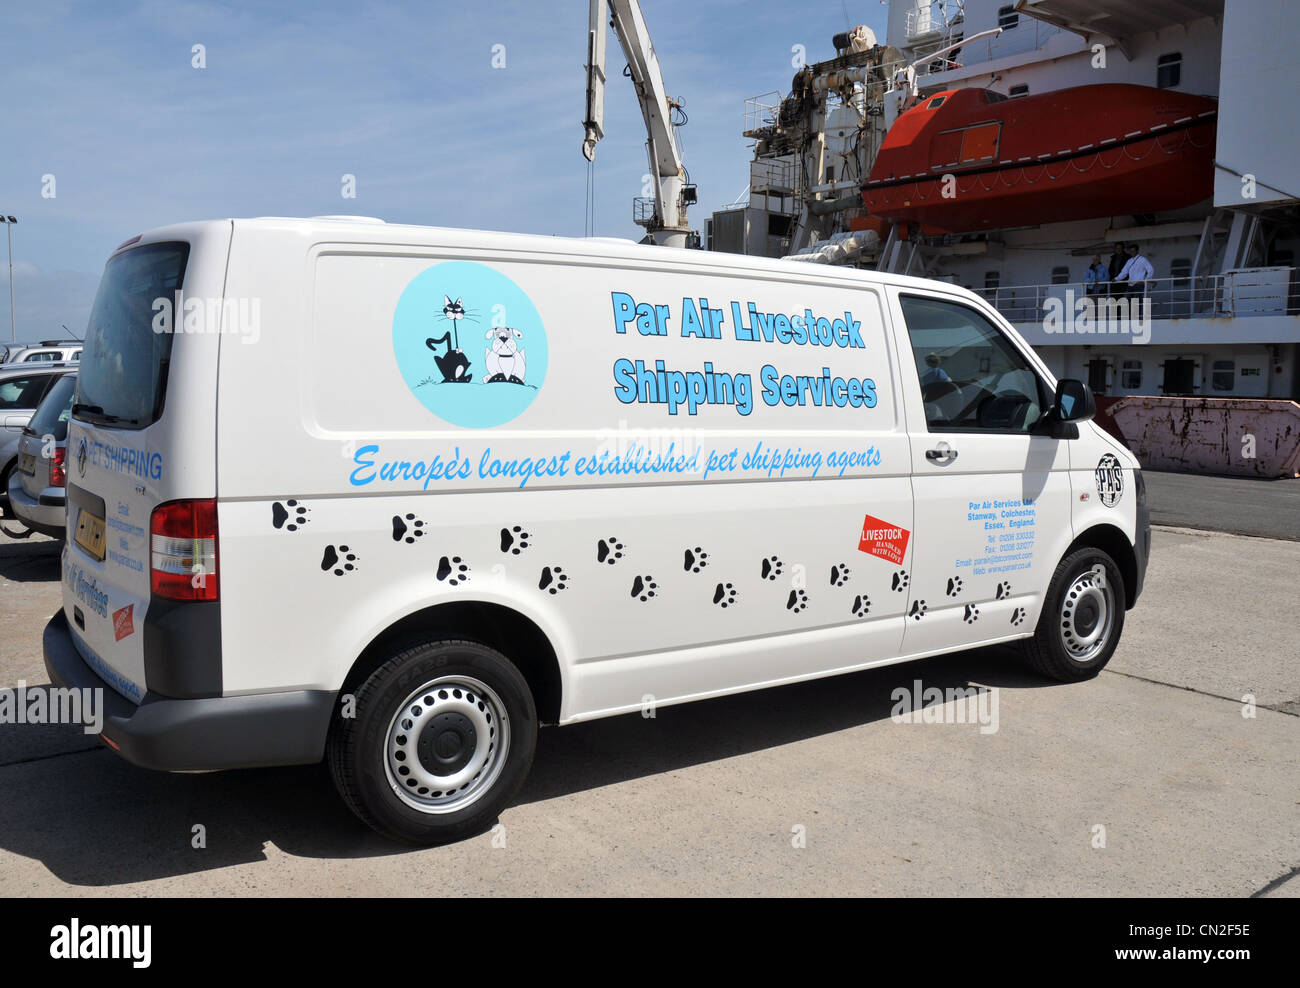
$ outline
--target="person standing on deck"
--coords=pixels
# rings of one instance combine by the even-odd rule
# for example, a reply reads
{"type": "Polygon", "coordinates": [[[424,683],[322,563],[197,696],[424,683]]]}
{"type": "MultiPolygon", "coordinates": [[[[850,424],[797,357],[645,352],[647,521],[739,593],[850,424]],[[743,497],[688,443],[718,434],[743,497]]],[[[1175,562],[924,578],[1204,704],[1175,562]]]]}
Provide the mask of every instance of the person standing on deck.
{"type": "Polygon", "coordinates": [[[1144,294],[1145,282],[1153,277],[1154,269],[1149,260],[1142,255],[1136,243],[1130,243],[1128,247],[1128,260],[1114,281],[1127,282],[1127,294],[1140,296],[1144,294]]]}

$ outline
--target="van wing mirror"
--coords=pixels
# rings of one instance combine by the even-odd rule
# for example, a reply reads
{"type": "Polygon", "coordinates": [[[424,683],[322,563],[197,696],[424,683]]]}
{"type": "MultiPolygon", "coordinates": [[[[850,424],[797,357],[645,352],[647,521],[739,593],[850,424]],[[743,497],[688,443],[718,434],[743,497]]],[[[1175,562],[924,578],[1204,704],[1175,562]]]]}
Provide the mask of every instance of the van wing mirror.
{"type": "Polygon", "coordinates": [[[1095,415],[1096,410],[1095,399],[1089,386],[1084,382],[1077,379],[1063,379],[1057,382],[1052,417],[1061,422],[1077,422],[1089,420],[1095,415]]]}

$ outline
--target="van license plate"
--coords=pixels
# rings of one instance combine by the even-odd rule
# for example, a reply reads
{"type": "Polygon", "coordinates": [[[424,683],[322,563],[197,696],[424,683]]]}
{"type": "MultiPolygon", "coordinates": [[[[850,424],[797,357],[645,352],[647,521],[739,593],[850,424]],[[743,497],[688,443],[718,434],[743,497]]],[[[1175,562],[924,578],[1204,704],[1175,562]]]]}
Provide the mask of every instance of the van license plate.
{"type": "Polygon", "coordinates": [[[21,473],[28,475],[34,475],[35,471],[35,454],[25,453],[21,456],[18,468],[21,473]]]}
{"type": "Polygon", "coordinates": [[[105,553],[105,523],[103,519],[92,514],[85,508],[80,508],[76,529],[75,540],[78,545],[98,560],[103,560],[105,553]]]}

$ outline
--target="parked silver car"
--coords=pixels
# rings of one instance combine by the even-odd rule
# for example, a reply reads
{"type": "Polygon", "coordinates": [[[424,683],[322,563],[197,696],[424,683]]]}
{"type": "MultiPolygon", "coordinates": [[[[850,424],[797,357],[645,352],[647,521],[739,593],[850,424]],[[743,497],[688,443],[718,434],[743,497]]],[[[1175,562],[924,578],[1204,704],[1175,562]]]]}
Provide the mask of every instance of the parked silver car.
{"type": "Polygon", "coordinates": [[[75,373],[77,365],[35,363],[11,366],[0,366],[0,502],[7,504],[10,477],[17,465],[19,444],[24,430],[47,392],[60,378],[75,373]]]}
{"type": "Polygon", "coordinates": [[[66,526],[67,441],[68,424],[76,393],[76,373],[62,375],[50,388],[24,431],[19,443],[17,464],[9,476],[8,489],[10,510],[26,527],[56,538],[64,538],[66,526]]]}
{"type": "Polygon", "coordinates": [[[5,366],[23,363],[50,363],[79,362],[84,345],[78,340],[47,340],[37,343],[4,344],[0,348],[3,352],[0,361],[5,366]]]}

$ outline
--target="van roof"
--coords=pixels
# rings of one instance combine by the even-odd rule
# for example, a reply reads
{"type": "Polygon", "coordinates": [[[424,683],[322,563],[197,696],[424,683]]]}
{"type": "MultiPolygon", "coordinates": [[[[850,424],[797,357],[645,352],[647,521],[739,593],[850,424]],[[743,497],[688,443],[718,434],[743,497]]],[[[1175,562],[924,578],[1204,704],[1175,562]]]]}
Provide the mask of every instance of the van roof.
{"type": "Polygon", "coordinates": [[[231,224],[236,235],[254,235],[260,231],[297,235],[316,242],[414,246],[438,246],[598,258],[611,261],[625,260],[637,268],[649,260],[686,262],[716,269],[727,269],[820,281],[834,280],[930,289],[983,302],[978,294],[949,283],[892,273],[734,254],[642,244],[617,238],[569,237],[394,223],[363,216],[320,216],[308,218],[265,216],[181,223],[148,231],[133,246],[173,239],[190,239],[215,232],[214,227],[231,224]]]}

